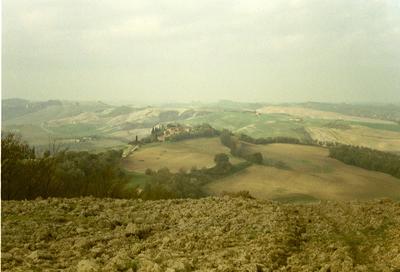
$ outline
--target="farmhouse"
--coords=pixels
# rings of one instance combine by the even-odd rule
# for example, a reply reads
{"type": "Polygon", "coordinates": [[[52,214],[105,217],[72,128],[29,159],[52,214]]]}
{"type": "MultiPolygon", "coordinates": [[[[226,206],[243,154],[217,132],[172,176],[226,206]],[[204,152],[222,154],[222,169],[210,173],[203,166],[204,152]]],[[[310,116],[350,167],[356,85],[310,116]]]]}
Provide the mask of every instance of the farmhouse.
{"type": "Polygon", "coordinates": [[[179,124],[168,124],[162,131],[162,132],[157,138],[158,140],[163,142],[169,139],[171,136],[183,133],[187,133],[191,132],[192,128],[188,126],[186,126],[179,124]]]}

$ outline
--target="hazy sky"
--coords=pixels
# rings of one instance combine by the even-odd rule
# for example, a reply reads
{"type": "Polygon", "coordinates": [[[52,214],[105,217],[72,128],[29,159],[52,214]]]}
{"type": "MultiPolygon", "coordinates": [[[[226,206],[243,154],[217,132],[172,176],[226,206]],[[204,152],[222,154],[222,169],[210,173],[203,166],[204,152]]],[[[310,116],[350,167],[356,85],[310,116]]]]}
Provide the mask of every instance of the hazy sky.
{"type": "Polygon", "coordinates": [[[232,0],[161,0],[3,0],[3,59],[2,63],[3,97],[20,97],[34,99],[47,99],[51,98],[141,101],[174,101],[230,99],[234,100],[276,102],[289,101],[378,101],[383,102],[400,101],[400,0],[232,0]]]}

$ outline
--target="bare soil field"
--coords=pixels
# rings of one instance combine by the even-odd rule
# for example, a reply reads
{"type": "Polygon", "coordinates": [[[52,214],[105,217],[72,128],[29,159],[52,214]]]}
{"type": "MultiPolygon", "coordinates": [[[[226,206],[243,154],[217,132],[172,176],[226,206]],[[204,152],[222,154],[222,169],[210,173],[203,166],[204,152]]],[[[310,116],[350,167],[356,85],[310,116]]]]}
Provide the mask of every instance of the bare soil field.
{"type": "Polygon", "coordinates": [[[338,142],[351,145],[359,146],[363,146],[383,151],[396,152],[400,152],[400,133],[398,132],[374,129],[366,127],[358,126],[352,126],[351,129],[344,130],[331,128],[318,127],[314,127],[306,128],[312,138],[316,140],[330,142],[338,142]]]}
{"type": "Polygon", "coordinates": [[[371,199],[382,197],[400,198],[400,180],[384,173],[371,171],[348,165],[328,157],[328,149],[318,147],[286,144],[252,145],[245,145],[252,152],[261,152],[265,158],[283,161],[290,169],[280,169],[259,165],[248,168],[232,176],[214,182],[207,185],[207,191],[212,194],[219,194],[224,191],[235,192],[247,189],[255,197],[267,199],[293,198],[294,200],[303,198],[307,200],[313,199],[338,200],[371,199]]]}
{"type": "Polygon", "coordinates": [[[173,200],[151,201],[85,198],[77,199],[53,199],[30,201],[2,201],[2,240],[1,251],[2,271],[160,271],[176,272],[193,271],[345,271],[400,271],[400,203],[388,200],[365,202],[323,202],[305,205],[285,205],[274,202],[230,197],[216,198],[209,197],[197,200],[173,200]]]}
{"type": "Polygon", "coordinates": [[[306,117],[319,119],[340,120],[352,121],[372,123],[390,124],[394,124],[394,122],[390,121],[383,120],[363,117],[354,116],[337,113],[335,112],[321,111],[308,108],[287,106],[268,106],[263,108],[257,109],[257,112],[269,114],[274,113],[281,113],[299,117],[306,117]]]}
{"type": "MultiPolygon", "coordinates": [[[[230,154],[229,149],[221,144],[219,138],[205,138],[193,139],[176,142],[169,142],[146,145],[142,147],[124,160],[123,165],[128,170],[144,173],[147,168],[155,170],[165,167],[169,168],[173,172],[179,171],[180,169],[189,170],[193,167],[201,168],[204,167],[212,167],[214,164],[214,155],[220,153],[230,154]]],[[[240,162],[241,160],[231,157],[231,162],[234,163],[240,162]]]]}

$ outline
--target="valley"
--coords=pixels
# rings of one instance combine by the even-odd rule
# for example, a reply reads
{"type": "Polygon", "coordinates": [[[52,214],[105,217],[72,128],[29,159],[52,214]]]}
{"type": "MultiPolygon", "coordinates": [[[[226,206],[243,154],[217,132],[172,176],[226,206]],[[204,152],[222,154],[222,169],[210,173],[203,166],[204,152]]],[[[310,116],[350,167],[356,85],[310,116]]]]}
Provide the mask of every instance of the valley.
{"type": "MultiPolygon", "coordinates": [[[[229,149],[221,144],[218,137],[212,138],[204,138],[194,139],[176,142],[172,142],[158,143],[146,145],[139,149],[123,160],[122,164],[125,169],[141,173],[145,173],[146,169],[158,170],[162,168],[166,167],[173,172],[177,172],[181,170],[188,171],[193,168],[197,168],[199,169],[204,167],[208,168],[214,166],[214,155],[220,153],[229,153],[229,149]]],[[[243,160],[230,156],[231,162],[235,164],[243,160]]]]}
{"type": "Polygon", "coordinates": [[[246,134],[252,137],[291,137],[306,141],[336,142],[348,144],[361,145],[380,150],[394,152],[400,152],[400,125],[394,121],[400,114],[400,107],[393,106],[389,107],[390,111],[386,114],[385,106],[370,107],[370,112],[364,107],[348,105],[344,108],[341,104],[295,104],[273,105],[265,103],[243,103],[228,101],[220,101],[216,103],[185,103],[181,104],[149,105],[130,104],[124,105],[112,105],[97,101],[78,102],[53,100],[49,101],[32,101],[20,99],[7,99],[2,101],[3,108],[2,125],[2,130],[20,134],[29,142],[40,148],[48,146],[50,141],[57,141],[58,144],[71,150],[88,150],[96,152],[125,146],[137,136],[141,139],[149,135],[152,128],[159,124],[178,123],[191,126],[206,123],[217,129],[227,129],[236,134],[246,134]],[[353,106],[355,115],[348,114],[353,106]]]}
{"type": "Polygon", "coordinates": [[[267,145],[246,145],[253,152],[261,152],[265,158],[283,161],[290,169],[281,169],[260,165],[255,165],[234,175],[206,185],[209,193],[216,194],[226,191],[238,191],[247,190],[255,197],[266,199],[283,199],[296,201],[321,199],[326,200],[334,200],[371,199],[385,197],[400,199],[400,180],[387,174],[371,171],[348,165],[328,157],[328,150],[320,147],[285,144],[271,144],[267,145]]]}
{"type": "Polygon", "coordinates": [[[302,143],[314,143],[315,146],[282,143],[258,145],[243,142],[242,145],[249,154],[260,152],[266,162],[272,160],[287,167],[273,167],[267,164],[261,165],[254,164],[230,175],[208,182],[202,188],[208,195],[219,195],[224,192],[248,191],[257,198],[300,202],[298,201],[371,199],[383,197],[399,199],[400,193],[400,180],[390,175],[345,164],[329,157],[329,152],[325,145],[336,143],[360,146],[393,153],[400,153],[400,126],[396,121],[397,116],[396,108],[400,113],[400,108],[374,106],[369,113],[367,107],[330,104],[290,104],[274,105],[263,103],[241,103],[229,101],[222,101],[215,103],[194,103],[145,106],[141,105],[130,105],[116,106],[97,101],[89,102],[55,101],[2,100],[7,111],[3,116],[2,130],[19,134],[38,151],[47,149],[52,144],[61,149],[100,153],[109,150],[122,150],[128,155],[122,159],[121,166],[131,177],[130,186],[143,188],[151,178],[145,174],[147,168],[156,171],[167,167],[172,173],[188,173],[193,169],[209,169],[215,166],[214,155],[221,153],[227,154],[232,165],[243,163],[244,159],[232,155],[226,146],[222,145],[218,137],[169,140],[162,136],[148,142],[149,136],[155,127],[166,126],[170,124],[180,124],[187,130],[207,123],[213,128],[220,131],[226,129],[238,136],[244,134],[254,138],[263,138],[286,137],[296,139],[302,143]]]}
{"type": "MultiPolygon", "coordinates": [[[[321,200],[364,200],[385,197],[400,199],[400,180],[387,174],[363,169],[358,167],[348,165],[329,157],[328,149],[323,147],[287,144],[278,144],[258,145],[242,143],[248,152],[261,152],[265,160],[271,160],[283,162],[287,166],[287,170],[266,165],[253,165],[233,175],[208,183],[204,188],[207,193],[213,195],[219,195],[224,192],[232,192],[249,191],[252,196],[263,199],[272,199],[297,202],[321,200]]],[[[215,164],[213,160],[215,154],[222,153],[229,154],[229,149],[222,145],[218,138],[200,138],[169,143],[157,143],[145,146],[126,158],[122,164],[126,169],[140,173],[144,173],[146,169],[158,170],[165,167],[173,172],[188,171],[193,167],[211,167],[215,164]]],[[[244,160],[230,155],[231,164],[236,164],[244,160]]]]}

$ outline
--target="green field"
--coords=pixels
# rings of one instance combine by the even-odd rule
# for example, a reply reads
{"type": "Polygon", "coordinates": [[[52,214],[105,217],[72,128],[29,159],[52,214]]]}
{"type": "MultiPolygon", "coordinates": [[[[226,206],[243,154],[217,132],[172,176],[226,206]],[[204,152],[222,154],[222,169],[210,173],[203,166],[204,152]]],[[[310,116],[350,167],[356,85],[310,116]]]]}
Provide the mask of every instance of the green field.
{"type": "Polygon", "coordinates": [[[144,188],[145,184],[150,180],[150,177],[142,173],[135,172],[131,171],[125,171],[125,172],[129,177],[129,181],[127,185],[128,188],[136,188],[134,187],[144,188]]]}
{"type": "Polygon", "coordinates": [[[252,112],[225,111],[221,112],[215,112],[204,116],[196,117],[183,121],[185,124],[196,125],[204,123],[208,123],[217,129],[228,129],[235,133],[242,133],[256,138],[261,137],[267,137],[286,136],[301,139],[305,139],[304,131],[302,131],[303,125],[301,122],[296,122],[295,119],[288,115],[282,114],[267,114],[257,115],[252,112]]]}
{"type": "Polygon", "coordinates": [[[61,126],[56,126],[48,128],[50,130],[54,132],[55,134],[60,135],[64,135],[64,137],[80,137],[96,135],[101,135],[101,133],[98,129],[100,128],[100,126],[95,124],[88,124],[82,123],[84,124],[65,124],[61,126]]]}

